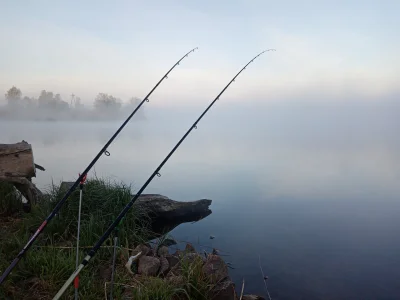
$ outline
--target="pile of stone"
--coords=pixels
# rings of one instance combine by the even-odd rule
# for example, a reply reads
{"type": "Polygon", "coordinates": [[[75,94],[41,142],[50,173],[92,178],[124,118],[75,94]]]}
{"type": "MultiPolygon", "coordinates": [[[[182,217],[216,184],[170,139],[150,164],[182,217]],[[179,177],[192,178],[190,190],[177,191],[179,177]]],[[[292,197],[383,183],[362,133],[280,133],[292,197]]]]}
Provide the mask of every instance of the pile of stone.
{"type": "MultiPolygon", "coordinates": [[[[210,253],[199,254],[192,245],[188,243],[184,250],[176,250],[172,255],[167,245],[163,244],[152,248],[149,244],[142,244],[138,246],[132,251],[130,259],[125,266],[132,275],[139,280],[144,276],[156,276],[168,281],[173,285],[180,286],[184,283],[183,266],[187,266],[193,263],[201,264],[201,271],[212,287],[208,296],[210,300],[238,300],[239,298],[235,290],[235,285],[230,278],[227,265],[215,249],[210,253]]],[[[260,300],[265,298],[252,295],[247,295],[240,298],[244,300],[260,300]]]]}

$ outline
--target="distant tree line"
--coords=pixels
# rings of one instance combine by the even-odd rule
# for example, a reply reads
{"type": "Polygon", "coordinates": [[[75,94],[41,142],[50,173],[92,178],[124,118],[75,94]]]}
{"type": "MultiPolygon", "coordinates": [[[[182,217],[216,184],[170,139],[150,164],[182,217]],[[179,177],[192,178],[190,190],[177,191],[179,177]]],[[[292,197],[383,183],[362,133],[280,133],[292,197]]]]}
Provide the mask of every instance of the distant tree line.
{"type": "MultiPolygon", "coordinates": [[[[130,110],[137,106],[141,100],[137,97],[133,97],[124,105],[120,99],[106,93],[100,93],[94,98],[93,107],[91,115],[88,114],[88,110],[82,103],[81,99],[73,94],[72,93],[70,103],[62,99],[61,94],[54,94],[50,91],[42,90],[38,98],[23,96],[21,90],[13,85],[5,94],[6,104],[6,112],[0,111],[1,112],[0,116],[15,115],[24,111],[26,111],[25,115],[36,116],[43,116],[43,112],[47,112],[46,118],[53,117],[57,114],[69,115],[75,118],[81,118],[85,117],[90,119],[96,116],[98,117],[113,118],[120,117],[127,114],[123,108],[130,110]]],[[[143,118],[143,111],[138,112],[138,116],[143,118]]]]}

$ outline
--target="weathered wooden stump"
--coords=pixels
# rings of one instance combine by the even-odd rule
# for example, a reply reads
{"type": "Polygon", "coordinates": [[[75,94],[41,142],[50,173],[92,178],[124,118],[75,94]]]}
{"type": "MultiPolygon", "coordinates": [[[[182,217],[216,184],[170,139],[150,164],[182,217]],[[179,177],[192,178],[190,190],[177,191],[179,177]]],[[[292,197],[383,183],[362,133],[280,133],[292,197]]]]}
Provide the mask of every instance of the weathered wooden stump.
{"type": "Polygon", "coordinates": [[[30,144],[23,140],[22,142],[11,144],[0,144],[0,181],[8,182],[14,185],[19,192],[27,199],[27,203],[24,203],[24,210],[28,213],[31,209],[31,203],[36,203],[42,196],[41,191],[32,183],[31,178],[36,176],[36,167],[41,170],[44,170],[44,168],[34,163],[33,152],[30,144]]]}

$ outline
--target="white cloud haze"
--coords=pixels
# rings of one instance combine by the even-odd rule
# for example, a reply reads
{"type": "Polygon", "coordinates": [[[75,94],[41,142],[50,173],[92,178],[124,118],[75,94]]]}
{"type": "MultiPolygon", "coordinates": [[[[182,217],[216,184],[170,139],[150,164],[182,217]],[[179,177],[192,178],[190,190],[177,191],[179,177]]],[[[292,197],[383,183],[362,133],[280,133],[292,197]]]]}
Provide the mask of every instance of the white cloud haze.
{"type": "Polygon", "coordinates": [[[249,97],[264,101],[320,95],[321,101],[355,95],[364,99],[384,97],[400,92],[397,84],[400,73],[400,42],[397,38],[400,22],[395,13],[400,5],[398,1],[339,1],[334,5],[329,2],[293,1],[272,2],[248,0],[192,3],[184,1],[161,2],[118,1],[110,3],[69,1],[65,3],[50,1],[5,2],[0,25],[0,37],[3,42],[0,58],[0,88],[4,93],[14,84],[26,95],[37,97],[42,88],[59,94],[66,100],[72,92],[89,104],[100,91],[126,100],[132,96],[143,97],[174,62],[187,51],[198,45],[199,49],[179,66],[154,94],[154,105],[164,105],[182,102],[198,103],[214,97],[238,70],[253,56],[265,48],[276,48],[277,52],[268,52],[246,70],[224,97],[239,101],[249,97]]]}

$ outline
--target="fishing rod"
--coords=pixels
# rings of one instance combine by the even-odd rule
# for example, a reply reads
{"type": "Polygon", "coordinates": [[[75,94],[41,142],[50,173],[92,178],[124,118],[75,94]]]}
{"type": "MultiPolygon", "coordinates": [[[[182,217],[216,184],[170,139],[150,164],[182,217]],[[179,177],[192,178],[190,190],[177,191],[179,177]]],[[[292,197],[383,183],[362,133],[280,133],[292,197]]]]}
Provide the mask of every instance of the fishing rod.
{"type": "Polygon", "coordinates": [[[179,141],[164,159],[161,163],[155,170],[140,189],[130,201],[123,209],[115,220],[88,253],[79,266],[71,275],[57,293],[53,299],[54,300],[58,300],[63,294],[74,279],[80,272],[89,262],[91,258],[95,255],[98,250],[114,229],[120,222],[127,212],[145,189],[150,183],[155,176],[161,177],[161,175],[159,172],[164,165],[169,159],[176,150],[194,128],[197,129],[197,124],[207,112],[225,91],[244,69],[258,57],[264,53],[268,51],[277,51],[274,49],[267,49],[257,55],[242,68],[224,88],[205,110],[200,116],[192,125],[179,141]]]}
{"type": "MultiPolygon", "coordinates": [[[[82,200],[83,194],[83,190],[84,184],[86,180],[86,175],[80,183],[80,191],[79,202],[78,215],[77,234],[76,253],[76,267],[78,267],[79,263],[79,250],[80,234],[81,214],[82,200]]],[[[78,292],[79,286],[79,277],[78,275],[75,279],[74,285],[75,289],[75,300],[78,300],[79,296],[79,290],[78,292]]]]}
{"type": "Polygon", "coordinates": [[[78,185],[83,179],[94,165],[103,153],[107,156],[111,156],[107,149],[114,140],[120,132],[139,109],[143,105],[145,101],[149,102],[149,98],[156,88],[160,85],[163,80],[168,78],[169,73],[186,57],[192,52],[199,48],[197,47],[188,52],[172,66],[169,70],[158,82],[123,123],[90,163],[79,177],[66,193],[62,199],[58,202],[52,211],[48,216],[42,223],[27,243],[12,262],[3,273],[0,278],[0,286],[9,274],[22,258],[30,248],[39,235],[53,218],[57,213],[68,198],[78,185]]]}

